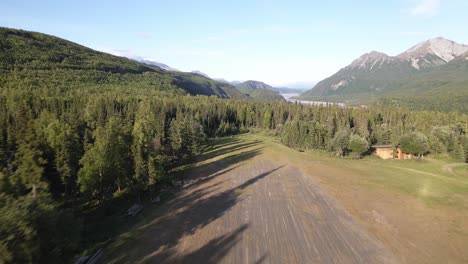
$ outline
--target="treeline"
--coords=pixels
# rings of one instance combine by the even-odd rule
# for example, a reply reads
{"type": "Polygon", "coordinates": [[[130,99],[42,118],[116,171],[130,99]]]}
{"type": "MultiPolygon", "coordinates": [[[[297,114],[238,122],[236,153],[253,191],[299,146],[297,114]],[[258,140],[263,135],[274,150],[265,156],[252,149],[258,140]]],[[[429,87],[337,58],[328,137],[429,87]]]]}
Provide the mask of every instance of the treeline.
{"type": "Polygon", "coordinates": [[[371,145],[390,145],[395,148],[400,146],[403,152],[421,156],[427,153],[448,155],[455,159],[468,161],[467,116],[462,114],[433,112],[411,112],[401,109],[388,107],[377,109],[373,108],[367,109],[360,108],[340,109],[332,114],[328,113],[324,116],[320,117],[320,109],[313,114],[305,115],[297,115],[290,122],[286,122],[280,132],[282,143],[293,148],[301,150],[312,149],[318,149],[331,151],[342,157],[350,153],[358,158],[370,150],[371,145]]]}
{"type": "Polygon", "coordinates": [[[416,155],[428,152],[447,153],[459,159],[466,158],[468,116],[454,113],[414,112],[391,108],[372,109],[360,108],[340,108],[333,106],[309,106],[287,103],[262,103],[240,100],[228,100],[215,97],[173,95],[137,92],[124,92],[120,89],[97,91],[93,89],[80,88],[72,93],[51,88],[48,94],[45,88],[1,89],[0,94],[0,250],[4,263],[65,263],[78,251],[82,233],[77,204],[110,199],[116,192],[125,191],[133,193],[154,192],[160,182],[171,178],[171,169],[200,152],[207,138],[234,134],[254,128],[263,129],[281,138],[283,143],[297,149],[320,149],[334,151],[343,156],[350,152],[357,156],[366,152],[371,144],[407,144],[408,139],[420,138],[421,144],[408,146],[416,155]]]}

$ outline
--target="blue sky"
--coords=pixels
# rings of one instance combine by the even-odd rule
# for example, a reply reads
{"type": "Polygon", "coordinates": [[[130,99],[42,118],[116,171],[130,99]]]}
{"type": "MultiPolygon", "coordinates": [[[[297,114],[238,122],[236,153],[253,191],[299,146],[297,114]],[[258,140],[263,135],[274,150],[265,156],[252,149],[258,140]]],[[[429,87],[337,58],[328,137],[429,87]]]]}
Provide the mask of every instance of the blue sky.
{"type": "Polygon", "coordinates": [[[213,77],[231,80],[259,80],[275,85],[288,85],[299,82],[316,82],[331,75],[364,53],[375,49],[393,56],[424,40],[442,36],[460,43],[468,43],[468,0],[420,0],[364,1],[306,1],[241,0],[233,1],[182,1],[178,0],[152,1],[81,1],[40,1],[0,0],[0,26],[37,31],[58,36],[92,48],[124,56],[135,56],[162,62],[184,71],[199,70],[213,77]]]}

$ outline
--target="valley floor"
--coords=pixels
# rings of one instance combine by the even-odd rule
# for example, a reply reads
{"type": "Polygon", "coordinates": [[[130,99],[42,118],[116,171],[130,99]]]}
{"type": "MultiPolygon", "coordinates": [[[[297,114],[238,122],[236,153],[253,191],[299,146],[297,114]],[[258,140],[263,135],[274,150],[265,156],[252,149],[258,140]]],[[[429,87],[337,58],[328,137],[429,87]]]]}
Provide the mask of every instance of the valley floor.
{"type": "Polygon", "coordinates": [[[454,172],[433,171],[443,165],[437,163],[421,164],[414,162],[385,162],[372,159],[361,161],[334,158],[322,153],[300,153],[279,144],[267,137],[248,135],[214,140],[193,166],[185,171],[185,186],[173,200],[159,206],[147,205],[134,226],[114,240],[106,249],[105,262],[115,263],[347,263],[462,263],[468,260],[466,248],[468,241],[468,183],[466,178],[458,179],[454,172]],[[419,181],[427,190],[422,192],[414,181],[419,181]]]}

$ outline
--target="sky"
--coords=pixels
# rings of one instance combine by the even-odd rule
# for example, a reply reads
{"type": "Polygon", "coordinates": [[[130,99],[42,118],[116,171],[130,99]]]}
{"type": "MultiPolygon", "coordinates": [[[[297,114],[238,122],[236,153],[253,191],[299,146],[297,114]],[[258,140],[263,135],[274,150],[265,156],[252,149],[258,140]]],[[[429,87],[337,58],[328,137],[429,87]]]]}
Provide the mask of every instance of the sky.
{"type": "Polygon", "coordinates": [[[227,80],[259,80],[275,86],[308,86],[333,74],[366,52],[376,50],[395,56],[421,41],[440,36],[468,45],[468,0],[439,0],[335,1],[292,0],[284,1],[265,0],[207,1],[156,0],[150,1],[89,0],[71,1],[48,1],[0,0],[0,26],[36,31],[57,36],[94,49],[122,56],[158,61],[183,71],[199,70],[214,78],[223,78],[227,80]]]}

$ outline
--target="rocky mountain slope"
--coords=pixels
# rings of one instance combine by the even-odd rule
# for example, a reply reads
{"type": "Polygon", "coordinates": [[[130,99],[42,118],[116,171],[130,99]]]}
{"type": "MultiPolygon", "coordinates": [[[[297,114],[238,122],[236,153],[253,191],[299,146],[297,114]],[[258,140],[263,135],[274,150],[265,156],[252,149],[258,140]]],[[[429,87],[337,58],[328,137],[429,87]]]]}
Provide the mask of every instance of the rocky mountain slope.
{"type": "Polygon", "coordinates": [[[412,66],[417,69],[428,68],[436,66],[440,66],[445,64],[465,53],[468,52],[468,46],[459,44],[453,41],[438,37],[418,44],[406,51],[396,56],[398,59],[411,62],[412,66]]]}
{"type": "Polygon", "coordinates": [[[468,46],[439,37],[422,42],[396,56],[390,56],[383,53],[374,51],[363,55],[354,61],[348,66],[340,70],[335,74],[318,83],[314,88],[302,94],[300,99],[312,100],[344,101],[350,103],[367,103],[384,98],[392,98],[392,101],[406,101],[410,98],[418,104],[415,108],[420,109],[455,110],[468,111],[463,105],[463,100],[468,101],[468,71],[466,55],[468,51],[468,46]],[[433,100],[442,100],[446,105],[439,105],[434,108],[433,100]],[[450,106],[451,101],[455,101],[455,106],[450,106]],[[424,101],[427,107],[423,106],[424,101]]]}

